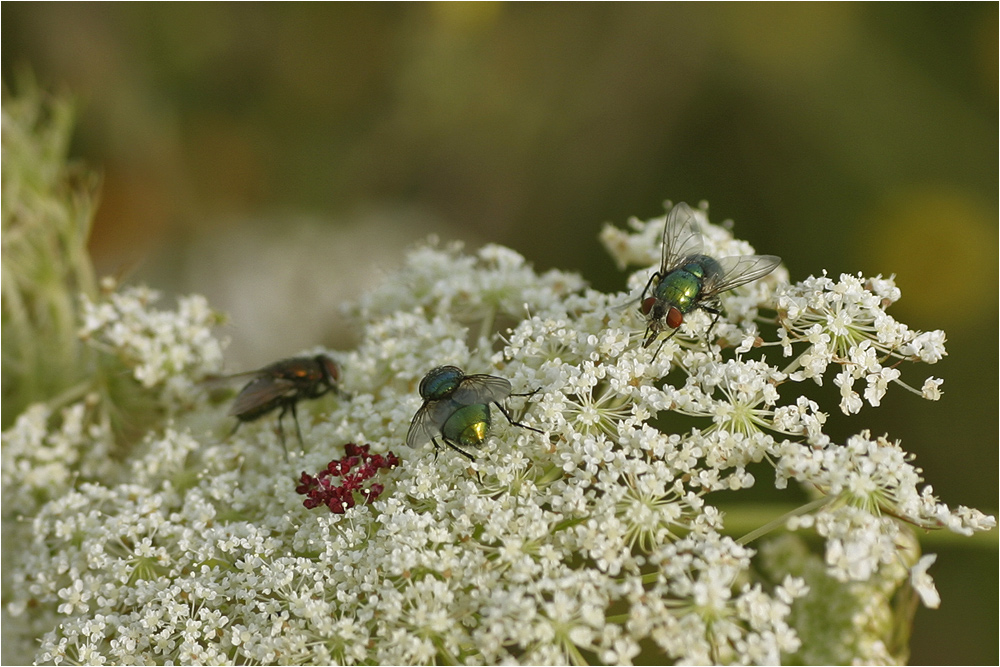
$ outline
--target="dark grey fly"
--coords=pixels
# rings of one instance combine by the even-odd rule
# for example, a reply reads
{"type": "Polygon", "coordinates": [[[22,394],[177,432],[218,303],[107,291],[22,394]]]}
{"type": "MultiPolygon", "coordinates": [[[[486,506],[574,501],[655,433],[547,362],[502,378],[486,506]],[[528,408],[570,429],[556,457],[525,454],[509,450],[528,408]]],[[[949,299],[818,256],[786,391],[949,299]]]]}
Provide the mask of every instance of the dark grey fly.
{"type": "Polygon", "coordinates": [[[318,355],[314,357],[299,357],[282,360],[257,370],[230,376],[226,379],[252,378],[239,392],[228,414],[237,418],[237,422],[232,431],[236,432],[242,423],[253,421],[279,408],[277,428],[280,439],[287,452],[282,422],[287,413],[291,413],[300,445],[304,445],[296,410],[298,400],[318,398],[329,392],[341,393],[338,387],[340,372],[338,365],[327,355],[318,355]]]}

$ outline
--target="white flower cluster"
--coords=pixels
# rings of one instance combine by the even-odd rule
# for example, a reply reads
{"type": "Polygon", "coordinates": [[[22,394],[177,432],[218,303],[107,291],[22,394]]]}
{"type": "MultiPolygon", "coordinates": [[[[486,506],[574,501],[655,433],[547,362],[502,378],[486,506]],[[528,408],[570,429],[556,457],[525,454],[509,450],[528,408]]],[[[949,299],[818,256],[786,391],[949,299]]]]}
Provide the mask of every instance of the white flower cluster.
{"type": "Polygon", "coordinates": [[[224,345],[214,336],[212,328],[220,322],[220,316],[211,310],[204,296],[194,295],[179,298],[177,310],[158,310],[152,306],[161,296],[157,291],[144,287],[128,287],[119,292],[111,292],[106,299],[95,302],[83,297],[83,325],[79,335],[99,348],[115,354],[130,369],[135,379],[146,389],[162,386],[164,401],[184,401],[192,392],[191,372],[196,370],[204,374],[218,371],[222,365],[224,345]]]}
{"type": "Polygon", "coordinates": [[[943,527],[960,534],[969,535],[978,530],[987,530],[995,526],[995,519],[970,508],[960,507],[953,511],[934,497],[930,486],[918,487],[922,480],[919,470],[911,465],[912,456],[884,438],[870,439],[870,434],[866,430],[843,444],[821,447],[791,442],[784,443],[777,465],[777,484],[782,487],[789,478],[810,485],[830,501],[815,513],[793,518],[789,523],[792,528],[814,527],[826,540],[826,558],[831,574],[840,580],[867,581],[880,566],[890,564],[898,558],[900,534],[907,531],[903,522],[927,529],[943,527]]]}
{"type": "Polygon", "coordinates": [[[31,516],[46,502],[63,494],[78,476],[88,479],[108,476],[112,469],[109,457],[111,441],[101,423],[94,420],[94,405],[89,401],[80,401],[54,414],[50,408],[42,404],[34,404],[21,414],[9,431],[4,434],[2,453],[3,502],[6,509],[5,517],[12,508],[21,516],[31,516]]]}
{"type": "Polygon", "coordinates": [[[210,310],[205,299],[198,295],[180,299],[177,311],[154,310],[150,306],[160,295],[146,288],[130,288],[121,293],[110,293],[107,299],[96,303],[82,298],[84,324],[79,334],[100,352],[124,364],[123,368],[100,357],[88,380],[67,393],[66,407],[35,403],[21,414],[4,437],[2,455],[4,504],[22,515],[31,516],[40,504],[62,495],[76,480],[111,480],[119,469],[116,459],[123,449],[115,439],[125,430],[140,427],[144,421],[135,414],[155,403],[152,412],[169,414],[192,401],[195,375],[219,369],[222,359],[222,345],[211,331],[219,316],[210,310]],[[123,384],[118,376],[126,371],[138,382],[123,384]]]}
{"type": "Polygon", "coordinates": [[[824,275],[818,278],[812,276],[797,284],[784,286],[776,293],[780,327],[779,334],[785,356],[792,356],[794,343],[802,343],[806,346],[788,369],[792,380],[812,379],[820,385],[830,364],[839,364],[842,368],[833,381],[841,390],[841,410],[846,414],[857,414],[864,403],[854,388],[855,381],[865,380],[864,401],[877,408],[891,381],[932,400],[940,399],[942,379],[928,378],[919,392],[900,381],[900,373],[895,364],[883,365],[888,360],[919,360],[933,365],[945,355],[943,331],[914,332],[887,314],[884,309],[899,299],[900,292],[891,278],[885,280],[880,276],[865,281],[861,277],[843,274],[837,282],[824,275]]]}
{"type": "MultiPolygon", "coordinates": [[[[872,281],[869,290],[816,282],[782,288],[777,333],[767,343],[753,322],[759,311],[773,310],[774,276],[721,296],[730,318],[718,323],[720,340],[743,342],[734,352],[702,340],[710,320],[695,312],[657,354],[641,346],[644,324],[634,301],[658,258],[663,219],[633,224],[635,234],[605,230],[603,236],[620,262],[638,259],[646,266],[628,280],[634,293],[603,294],[586,288],[578,276],[554,271],[537,276],[514,251],[491,245],[467,255],[458,246],[422,247],[355,309],[363,334],[357,350],[330,353],[342,365],[342,394],[298,405],[307,451],[285,463],[280,442],[264,420],[227,438],[225,425],[204,426],[218,412],[204,405],[149,434],[130,459],[127,482],[85,483],[48,498],[37,510],[7,585],[10,615],[22,644],[41,638],[36,660],[54,663],[514,663],[538,664],[651,662],[769,664],[813,655],[832,628],[815,626],[816,605],[851,607],[838,627],[852,639],[839,642],[846,660],[896,659],[875,634],[892,629],[862,620],[888,614],[891,592],[909,577],[930,605],[936,592],[904,521],[966,533],[994,526],[991,516],[938,504],[900,448],[864,433],[838,445],[823,433],[825,415],[813,400],[777,389],[824,376],[830,363],[873,372],[866,350],[930,360],[943,352],[934,336],[909,335],[884,318],[868,329],[881,301],[858,307],[847,302],[894,292],[887,281],[872,281]],[[508,379],[517,393],[538,392],[506,401],[512,418],[544,433],[519,428],[494,411],[490,437],[472,462],[450,450],[406,449],[405,434],[421,402],[416,390],[427,370],[447,364],[508,379]],[[818,497],[785,527],[814,529],[826,542],[826,561],[817,567],[808,553],[761,542],[762,554],[732,538],[712,492],[739,492],[757,482],[750,467],[771,465],[779,488],[794,479],[818,497]],[[302,470],[312,474],[344,455],[346,442],[402,458],[395,470],[378,472],[381,494],[340,514],[305,508],[295,490],[302,470]],[[773,366],[766,355],[781,346],[807,345],[792,369],[773,366]]],[[[198,328],[208,320],[181,314],[163,323],[131,292],[122,305],[92,306],[86,330],[110,346],[143,360],[141,378],[166,383],[192,365],[218,363],[198,328]]],[[[706,246],[719,255],[753,252],[722,229],[706,225],[706,246]]],[[[5,443],[50,437],[22,425],[4,435],[5,443]]]]}

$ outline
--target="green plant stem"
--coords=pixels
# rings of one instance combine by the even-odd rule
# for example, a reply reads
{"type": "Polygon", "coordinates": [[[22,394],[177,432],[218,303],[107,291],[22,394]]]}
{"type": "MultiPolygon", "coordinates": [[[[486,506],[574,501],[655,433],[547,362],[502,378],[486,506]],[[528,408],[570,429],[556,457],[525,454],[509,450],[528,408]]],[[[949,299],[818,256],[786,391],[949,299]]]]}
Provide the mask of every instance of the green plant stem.
{"type": "MultiPolygon", "coordinates": [[[[722,504],[717,507],[724,513],[725,534],[736,537],[739,544],[747,544],[770,532],[783,529],[785,522],[793,516],[798,516],[814,510],[826,503],[828,499],[822,498],[803,505],[783,503],[722,504]]],[[[997,530],[977,532],[970,536],[962,535],[945,529],[929,530],[916,529],[916,534],[921,544],[926,546],[984,550],[997,550],[999,543],[997,530]]]]}

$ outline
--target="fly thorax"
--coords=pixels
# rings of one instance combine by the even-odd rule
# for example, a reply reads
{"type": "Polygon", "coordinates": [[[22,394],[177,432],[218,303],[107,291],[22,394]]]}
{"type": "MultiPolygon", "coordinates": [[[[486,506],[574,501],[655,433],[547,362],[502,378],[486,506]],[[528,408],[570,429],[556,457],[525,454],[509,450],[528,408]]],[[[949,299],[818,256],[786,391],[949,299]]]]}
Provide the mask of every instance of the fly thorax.
{"type": "Polygon", "coordinates": [[[453,366],[443,366],[434,369],[427,373],[419,385],[419,393],[423,398],[431,400],[439,400],[451,395],[458,387],[464,377],[464,373],[460,368],[453,366]]]}
{"type": "Polygon", "coordinates": [[[696,268],[693,272],[701,281],[703,286],[706,282],[710,282],[722,279],[724,272],[723,268],[717,260],[707,255],[697,255],[693,257],[693,264],[696,268]]]}
{"type": "Polygon", "coordinates": [[[460,407],[446,420],[441,430],[445,439],[450,440],[466,447],[478,447],[485,441],[491,422],[490,409],[487,404],[474,404],[460,407]]]}
{"type": "Polygon", "coordinates": [[[690,263],[676,269],[665,278],[658,287],[658,295],[661,301],[661,306],[659,316],[661,318],[667,315],[674,308],[682,314],[689,312],[695,305],[703,283],[703,271],[701,265],[696,263],[690,263]]]}

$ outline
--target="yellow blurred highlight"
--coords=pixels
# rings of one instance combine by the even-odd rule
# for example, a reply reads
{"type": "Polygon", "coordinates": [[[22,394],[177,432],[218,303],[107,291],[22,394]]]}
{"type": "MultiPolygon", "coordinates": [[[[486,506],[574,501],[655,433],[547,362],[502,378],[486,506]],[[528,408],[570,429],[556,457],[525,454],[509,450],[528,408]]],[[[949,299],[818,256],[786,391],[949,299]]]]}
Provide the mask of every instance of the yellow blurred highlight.
{"type": "Polygon", "coordinates": [[[997,30],[996,15],[989,15],[979,24],[972,37],[977,68],[983,91],[987,94],[996,97],[1000,88],[1000,81],[998,77],[997,54],[1000,49],[1000,34],[997,30]]]}
{"type": "Polygon", "coordinates": [[[943,188],[929,188],[894,195],[880,206],[871,226],[872,231],[866,249],[867,265],[877,272],[896,274],[896,282],[902,293],[902,299],[892,307],[895,316],[904,320],[914,318],[913,326],[920,326],[920,322],[936,322],[945,329],[967,326],[995,311],[998,268],[997,257],[997,212],[975,196],[943,188]]]}
{"type": "Polygon", "coordinates": [[[502,2],[479,2],[457,1],[455,2],[433,2],[428,5],[437,23],[456,32],[462,32],[478,29],[495,22],[500,13],[502,2]]]}
{"type": "Polygon", "coordinates": [[[852,3],[738,3],[724,6],[726,10],[719,14],[719,26],[725,29],[726,45],[740,56],[751,63],[775,72],[809,74],[814,68],[826,66],[835,59],[841,57],[849,45],[861,39],[860,7],[852,3]]]}

